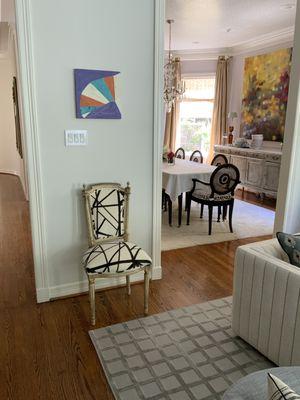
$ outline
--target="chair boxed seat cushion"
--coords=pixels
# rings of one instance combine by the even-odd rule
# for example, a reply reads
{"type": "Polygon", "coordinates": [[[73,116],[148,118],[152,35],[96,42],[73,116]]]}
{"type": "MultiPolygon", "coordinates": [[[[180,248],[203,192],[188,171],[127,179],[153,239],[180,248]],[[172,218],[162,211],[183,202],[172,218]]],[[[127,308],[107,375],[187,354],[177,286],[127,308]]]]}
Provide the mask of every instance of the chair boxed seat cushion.
{"type": "Polygon", "coordinates": [[[151,259],[145,251],[133,243],[122,241],[118,242],[109,242],[98,244],[88,249],[83,256],[83,264],[88,274],[96,273],[101,274],[129,272],[148,265],[151,263],[151,259]]]}
{"type": "MultiPolygon", "coordinates": [[[[259,371],[251,374],[241,379],[227,390],[221,400],[268,400],[268,374],[270,373],[281,380],[298,394],[300,391],[300,367],[283,367],[281,368],[275,368],[259,371]]],[[[274,397],[274,400],[281,399],[280,397],[274,397]]]]}

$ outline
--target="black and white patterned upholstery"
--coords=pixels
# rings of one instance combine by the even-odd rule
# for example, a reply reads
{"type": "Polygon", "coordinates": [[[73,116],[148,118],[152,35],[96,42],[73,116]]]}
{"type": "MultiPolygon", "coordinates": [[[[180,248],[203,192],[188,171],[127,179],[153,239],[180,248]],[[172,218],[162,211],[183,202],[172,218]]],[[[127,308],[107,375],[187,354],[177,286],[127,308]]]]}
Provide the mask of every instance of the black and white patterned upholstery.
{"type": "Polygon", "coordinates": [[[88,197],[89,201],[92,223],[93,234],[95,239],[105,239],[111,237],[118,237],[124,235],[124,191],[116,188],[106,187],[101,188],[96,188],[88,197]]]}
{"type": "Polygon", "coordinates": [[[300,396],[294,391],[285,383],[277,377],[269,373],[268,376],[268,399],[271,400],[300,400],[300,396]]]}
{"type": "Polygon", "coordinates": [[[83,258],[83,263],[87,273],[90,274],[99,274],[120,273],[129,272],[134,270],[143,268],[143,267],[151,264],[151,258],[138,246],[132,243],[122,241],[118,242],[107,242],[96,245],[85,252],[83,258]]]}
{"type": "Polygon", "coordinates": [[[151,259],[144,250],[135,244],[127,241],[126,222],[127,214],[129,187],[123,188],[117,184],[101,184],[90,187],[90,189],[84,191],[84,196],[86,200],[86,205],[87,217],[89,225],[90,241],[90,248],[83,254],[83,264],[87,274],[110,274],[129,273],[147,266],[151,265],[151,259]]]}
{"type": "Polygon", "coordinates": [[[218,194],[214,193],[212,196],[212,191],[210,187],[211,186],[205,186],[200,183],[199,183],[193,193],[193,197],[200,199],[206,200],[219,201],[229,200],[233,198],[232,194],[231,193],[223,194],[218,194]]]}

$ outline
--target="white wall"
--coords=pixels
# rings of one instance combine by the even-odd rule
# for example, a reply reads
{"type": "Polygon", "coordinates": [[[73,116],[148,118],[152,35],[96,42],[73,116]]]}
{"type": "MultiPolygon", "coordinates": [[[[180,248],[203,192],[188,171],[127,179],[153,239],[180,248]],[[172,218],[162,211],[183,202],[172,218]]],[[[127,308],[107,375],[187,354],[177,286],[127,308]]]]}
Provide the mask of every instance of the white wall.
{"type": "Polygon", "coordinates": [[[293,56],[289,94],[285,132],[283,147],[283,153],[281,166],[275,225],[275,232],[281,230],[290,233],[300,232],[300,159],[299,155],[300,147],[300,1],[297,2],[297,12],[295,28],[295,39],[293,51],[293,56]]]}
{"type": "Polygon", "coordinates": [[[0,56],[0,138],[1,145],[0,148],[0,173],[11,173],[19,176],[25,192],[24,164],[16,148],[16,138],[14,114],[14,108],[12,94],[13,77],[17,75],[16,68],[14,39],[11,33],[8,33],[8,26],[6,27],[7,33],[7,52],[1,55],[0,56]]]}
{"type": "Polygon", "coordinates": [[[131,239],[151,253],[152,224],[153,112],[154,38],[154,0],[85,0],[44,0],[31,0],[31,9],[34,67],[41,167],[42,193],[43,200],[46,252],[46,265],[51,295],[66,294],[65,289],[71,292],[86,278],[80,263],[82,250],[88,246],[81,191],[83,183],[115,181],[124,184],[129,180],[132,186],[130,210],[130,223],[131,239]],[[122,114],[122,120],[84,120],[75,118],[73,68],[116,70],[121,72],[116,90],[119,99],[118,103],[122,114]],[[88,129],[88,147],[64,147],[64,129],[88,129]]]}
{"type": "Polygon", "coordinates": [[[244,62],[246,57],[264,54],[283,48],[292,47],[292,43],[288,43],[282,44],[266,47],[262,49],[237,55],[233,57],[230,63],[230,81],[229,90],[228,107],[229,111],[235,111],[238,113],[238,117],[233,124],[237,133],[240,133],[241,116],[242,96],[243,85],[244,69],[244,62]]]}
{"type": "Polygon", "coordinates": [[[209,75],[216,73],[217,64],[217,60],[182,60],[181,65],[181,69],[182,75],[190,76],[209,75]]]}

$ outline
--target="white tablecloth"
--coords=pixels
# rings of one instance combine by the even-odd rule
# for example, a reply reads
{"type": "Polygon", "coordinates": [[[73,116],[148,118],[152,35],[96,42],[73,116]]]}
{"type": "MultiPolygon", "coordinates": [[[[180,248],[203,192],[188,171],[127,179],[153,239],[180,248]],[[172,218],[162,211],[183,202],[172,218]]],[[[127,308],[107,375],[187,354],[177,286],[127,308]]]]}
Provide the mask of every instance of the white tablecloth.
{"type": "Polygon", "coordinates": [[[209,182],[212,173],[216,167],[208,164],[202,164],[186,160],[176,159],[175,161],[175,165],[170,165],[165,162],[163,164],[162,170],[163,174],[162,179],[162,185],[166,192],[170,197],[172,201],[175,201],[180,194],[187,192],[191,190],[193,185],[192,179],[196,178],[206,182],[209,182]]]}

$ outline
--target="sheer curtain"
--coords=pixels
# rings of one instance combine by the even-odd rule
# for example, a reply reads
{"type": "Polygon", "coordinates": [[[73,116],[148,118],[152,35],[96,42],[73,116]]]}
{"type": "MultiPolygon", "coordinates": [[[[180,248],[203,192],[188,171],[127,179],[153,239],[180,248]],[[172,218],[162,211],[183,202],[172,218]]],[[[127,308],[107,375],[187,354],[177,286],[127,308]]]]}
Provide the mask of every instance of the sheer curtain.
{"type": "Polygon", "coordinates": [[[210,150],[210,158],[212,158],[215,144],[222,144],[222,139],[223,135],[227,130],[227,109],[228,87],[228,78],[229,58],[223,57],[225,56],[220,56],[218,60],[217,66],[215,88],[214,106],[213,113],[211,133],[210,150]]]}
{"type": "MultiPolygon", "coordinates": [[[[180,103],[177,100],[172,106],[171,111],[166,113],[165,133],[164,136],[164,146],[165,146],[172,151],[175,151],[176,135],[177,127],[178,127],[180,103]]],[[[178,81],[179,83],[181,79],[181,70],[180,59],[176,57],[175,62],[175,72],[176,78],[174,84],[176,86],[178,81]]]]}

